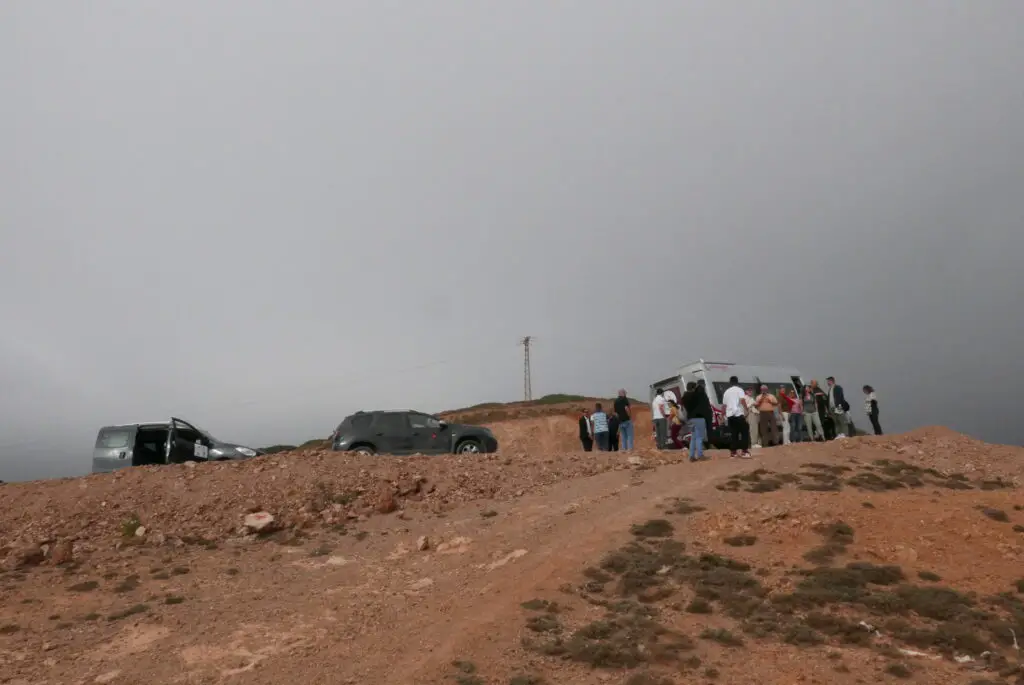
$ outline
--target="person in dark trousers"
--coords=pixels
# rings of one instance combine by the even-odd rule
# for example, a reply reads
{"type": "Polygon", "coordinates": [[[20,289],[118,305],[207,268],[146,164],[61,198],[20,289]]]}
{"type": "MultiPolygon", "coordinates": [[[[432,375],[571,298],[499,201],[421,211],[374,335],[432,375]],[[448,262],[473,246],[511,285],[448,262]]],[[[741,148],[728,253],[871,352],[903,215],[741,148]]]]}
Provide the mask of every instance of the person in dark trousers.
{"type": "Polygon", "coordinates": [[[595,409],[590,417],[594,440],[599,451],[609,451],[609,432],[608,415],[603,411],[601,403],[595,403],[595,409]]]}
{"type": "Polygon", "coordinates": [[[620,446],[623,451],[628,451],[634,449],[634,427],[632,419],[630,402],[627,396],[625,389],[619,389],[617,398],[614,403],[614,412],[618,419],[620,439],[620,446]]]}
{"type": "Polygon", "coordinates": [[[614,411],[608,415],[608,425],[609,447],[609,451],[619,451],[620,445],[620,421],[618,415],[614,411]]]}
{"type": "Polygon", "coordinates": [[[725,392],[722,399],[725,406],[726,419],[731,436],[730,457],[751,458],[750,451],[750,425],[747,419],[747,406],[748,398],[744,390],[740,387],[738,377],[732,376],[730,380],[730,386],[725,392]]]}
{"type": "Polygon", "coordinates": [[[593,438],[591,422],[588,410],[583,409],[579,418],[579,438],[584,451],[589,453],[593,448],[593,438]]]}
{"type": "Polygon", "coordinates": [[[651,404],[652,408],[652,420],[655,436],[655,443],[657,450],[665,449],[668,436],[668,424],[667,419],[668,407],[663,388],[658,387],[651,404]]]}
{"type": "Polygon", "coordinates": [[[879,420],[879,409],[877,397],[874,388],[869,385],[864,385],[863,390],[865,397],[865,412],[869,418],[875,435],[884,435],[879,420]]]}

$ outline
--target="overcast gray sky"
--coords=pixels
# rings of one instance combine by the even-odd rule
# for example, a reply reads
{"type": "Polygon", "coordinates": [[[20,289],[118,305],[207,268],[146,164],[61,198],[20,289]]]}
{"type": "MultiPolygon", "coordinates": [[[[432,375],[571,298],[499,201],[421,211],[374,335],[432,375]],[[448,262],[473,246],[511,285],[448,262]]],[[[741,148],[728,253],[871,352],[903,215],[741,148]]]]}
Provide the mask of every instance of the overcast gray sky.
{"type": "Polygon", "coordinates": [[[257,445],[327,434],[343,414],[362,407],[443,408],[522,397],[521,335],[535,335],[533,391],[609,394],[621,385],[642,396],[648,384],[696,357],[794,365],[810,376],[836,375],[854,398],[854,417],[863,424],[859,386],[876,385],[887,430],[942,423],[993,441],[1024,442],[1020,410],[1024,341],[1024,4],[1013,0],[908,2],[618,0],[457,2],[218,0],[49,2],[7,0],[0,9],[0,479],[83,473],[99,424],[181,416],[223,438],[257,445]]]}

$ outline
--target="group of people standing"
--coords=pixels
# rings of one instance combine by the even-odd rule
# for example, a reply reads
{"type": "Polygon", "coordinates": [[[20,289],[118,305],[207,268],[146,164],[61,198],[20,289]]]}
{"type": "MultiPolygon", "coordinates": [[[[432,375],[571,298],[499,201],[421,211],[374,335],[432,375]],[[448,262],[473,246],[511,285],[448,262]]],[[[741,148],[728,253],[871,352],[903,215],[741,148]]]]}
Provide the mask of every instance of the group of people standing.
{"type": "Polygon", "coordinates": [[[670,441],[674,448],[678,449],[684,447],[681,435],[684,425],[688,427],[690,432],[689,453],[689,461],[695,461],[704,459],[703,447],[708,435],[708,430],[713,424],[714,413],[703,379],[696,382],[689,382],[681,398],[677,398],[672,390],[657,389],[652,405],[652,420],[654,425],[656,446],[660,449],[665,449],[670,441]]]}
{"type": "MultiPolygon", "coordinates": [[[[820,387],[815,379],[802,388],[790,390],[781,385],[776,395],[763,383],[756,396],[752,387],[742,388],[734,375],[722,398],[732,444],[730,450],[733,457],[750,458],[750,449],[803,441],[805,433],[809,441],[823,441],[846,437],[851,428],[850,407],[842,387],[831,377],[826,378],[827,390],[820,387]]],[[[670,389],[657,388],[651,407],[656,446],[660,449],[683,447],[682,433],[684,425],[689,428],[689,460],[694,461],[704,459],[704,445],[714,418],[714,411],[703,380],[688,383],[681,399],[670,389]]],[[[633,450],[634,446],[634,428],[631,406],[625,390],[619,390],[611,412],[606,413],[601,403],[597,403],[593,412],[584,409],[579,418],[579,437],[584,451],[592,451],[595,446],[601,451],[633,450]]],[[[864,385],[865,411],[876,435],[881,435],[878,400],[873,387],[864,385]]]]}
{"type": "Polygon", "coordinates": [[[596,403],[593,414],[584,408],[579,419],[579,437],[584,451],[592,451],[595,445],[601,451],[633,450],[634,446],[634,429],[630,402],[624,389],[620,389],[611,413],[605,413],[601,403],[596,403]]]}
{"type": "MultiPolygon", "coordinates": [[[[837,384],[834,377],[826,378],[827,390],[821,388],[816,380],[812,380],[802,390],[790,391],[784,386],[780,388],[777,395],[771,394],[767,385],[762,384],[756,397],[752,388],[742,389],[736,376],[730,378],[730,386],[723,396],[732,441],[731,452],[733,456],[749,457],[750,448],[804,441],[804,430],[810,441],[823,441],[846,437],[851,427],[850,406],[846,399],[842,386],[837,384]]],[[[873,388],[866,385],[863,389],[865,396],[865,409],[876,435],[882,435],[877,397],[873,388]]]]}

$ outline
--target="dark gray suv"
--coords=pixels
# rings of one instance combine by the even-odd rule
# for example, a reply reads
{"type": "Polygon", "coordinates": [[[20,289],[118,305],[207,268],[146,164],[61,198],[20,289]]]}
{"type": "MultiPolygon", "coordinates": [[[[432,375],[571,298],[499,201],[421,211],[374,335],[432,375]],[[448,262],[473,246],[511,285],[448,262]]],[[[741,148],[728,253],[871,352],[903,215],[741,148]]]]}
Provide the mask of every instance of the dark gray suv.
{"type": "Polygon", "coordinates": [[[450,423],[431,415],[414,411],[371,411],[356,413],[345,418],[331,436],[332,449],[339,451],[352,451],[367,454],[382,453],[396,455],[416,454],[489,453],[497,451],[498,441],[490,430],[484,427],[450,423]]]}

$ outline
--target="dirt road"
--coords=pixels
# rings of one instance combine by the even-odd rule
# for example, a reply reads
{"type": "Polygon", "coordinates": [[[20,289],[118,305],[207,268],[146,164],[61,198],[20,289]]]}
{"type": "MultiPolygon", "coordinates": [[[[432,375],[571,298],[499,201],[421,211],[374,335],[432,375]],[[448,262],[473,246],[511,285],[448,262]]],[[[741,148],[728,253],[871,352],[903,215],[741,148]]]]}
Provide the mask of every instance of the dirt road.
{"type": "MultiPolygon", "coordinates": [[[[97,537],[73,563],[10,566],[0,579],[0,682],[37,685],[63,683],[507,683],[568,683],[749,682],[753,672],[762,683],[882,681],[899,677],[887,671],[902,662],[919,682],[950,683],[998,675],[974,670],[984,657],[979,652],[960,664],[938,644],[915,649],[920,657],[829,640],[799,647],[771,637],[746,639],[741,649],[704,638],[675,661],[649,661],[630,668],[607,667],[573,654],[549,655],[530,646],[531,639],[609,620],[606,596],[627,590],[581,589],[607,554],[637,538],[630,525],[648,520],[669,520],[675,536],[697,554],[729,554],[754,566],[773,592],[794,587],[792,571],[818,537],[822,523],[840,517],[859,532],[837,552],[843,559],[902,564],[905,574],[933,573],[973,593],[1007,592],[1024,573],[1024,499],[1006,478],[1018,476],[1019,453],[946,436],[896,440],[860,439],[847,446],[797,446],[764,450],[753,462],[718,458],[706,463],[653,465],[664,455],[640,457],[641,464],[619,463],[613,470],[568,477],[503,498],[475,497],[440,508],[410,499],[394,512],[302,527],[263,538],[229,531],[202,539],[104,543],[97,537]],[[931,474],[869,464],[898,455],[924,457],[947,471],[931,474]],[[532,599],[561,605],[550,621],[532,623],[522,604],[532,599]],[[794,472],[810,461],[835,469],[820,477],[778,478],[764,471],[794,472]],[[686,516],[666,512],[682,497],[698,510],[686,516]],[[737,548],[726,542],[745,535],[757,541],[737,548]],[[947,439],[954,448],[925,453],[947,439]],[[862,476],[870,472],[885,482],[880,486],[862,476]],[[984,568],[971,570],[970,560],[984,560],[984,568]]],[[[636,594],[641,604],[671,617],[671,627],[695,636],[735,627],[725,608],[708,616],[681,611],[694,596],[676,571],[691,563],[681,559],[657,570],[673,580],[669,596],[636,594]]]]}

